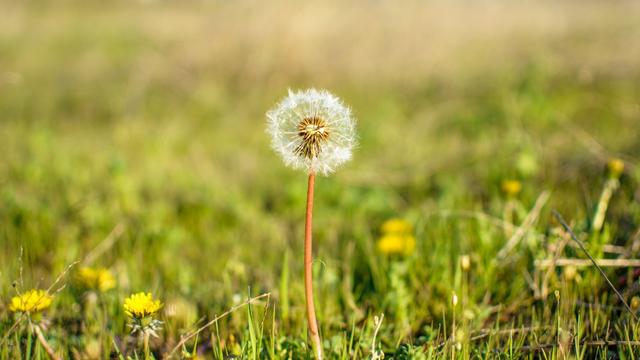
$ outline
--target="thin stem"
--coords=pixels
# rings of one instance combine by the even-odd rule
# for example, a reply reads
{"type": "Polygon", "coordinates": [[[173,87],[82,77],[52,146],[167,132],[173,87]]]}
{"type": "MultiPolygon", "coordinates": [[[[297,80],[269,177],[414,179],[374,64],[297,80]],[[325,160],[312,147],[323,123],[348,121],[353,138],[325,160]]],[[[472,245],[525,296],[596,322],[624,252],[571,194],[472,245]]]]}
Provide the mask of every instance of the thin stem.
{"type": "Polygon", "coordinates": [[[149,344],[150,335],[148,332],[144,331],[143,334],[143,344],[144,348],[145,360],[149,360],[152,358],[150,357],[149,344]]]}
{"type": "Polygon", "coordinates": [[[612,283],[594,258],[590,254],[582,243],[577,237],[569,225],[565,221],[561,214],[555,210],[552,210],[553,215],[555,216],[558,221],[569,234],[574,241],[578,244],[581,249],[597,269],[620,300],[625,306],[635,320],[638,321],[638,318],[635,313],[627,303],[622,295],[612,283]]]}
{"type": "Polygon", "coordinates": [[[41,329],[38,325],[34,325],[34,330],[36,334],[38,340],[49,356],[52,360],[59,360],[62,359],[58,356],[57,356],[55,352],[52,348],[48,343],[41,329]]]}
{"type": "Polygon", "coordinates": [[[312,218],[314,191],[315,173],[309,173],[307,195],[305,226],[304,259],[305,287],[306,306],[307,314],[308,326],[310,333],[312,342],[317,360],[321,360],[323,358],[321,342],[315,312],[313,292],[312,254],[312,218]]]}
{"type": "Polygon", "coordinates": [[[453,298],[454,297],[452,302],[453,304],[452,317],[452,326],[451,335],[452,345],[451,360],[455,360],[456,347],[457,343],[456,334],[456,312],[457,298],[454,292],[453,298]]]}

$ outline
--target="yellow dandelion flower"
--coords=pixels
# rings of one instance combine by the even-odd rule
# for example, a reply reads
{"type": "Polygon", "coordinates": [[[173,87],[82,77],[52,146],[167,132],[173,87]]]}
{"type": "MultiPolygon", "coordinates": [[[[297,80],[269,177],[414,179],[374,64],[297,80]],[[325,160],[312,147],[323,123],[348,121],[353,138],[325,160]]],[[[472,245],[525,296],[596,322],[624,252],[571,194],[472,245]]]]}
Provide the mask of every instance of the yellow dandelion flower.
{"type": "Polygon", "coordinates": [[[412,232],[412,225],[405,220],[401,219],[391,219],[384,222],[381,228],[382,233],[387,234],[404,234],[412,232]]]}
{"type": "Polygon", "coordinates": [[[382,235],[377,243],[377,247],[378,251],[386,255],[409,255],[415,250],[416,240],[412,233],[412,227],[410,223],[402,219],[391,219],[384,222],[381,228],[382,235]]]}
{"type": "Polygon", "coordinates": [[[160,300],[154,300],[152,294],[150,293],[139,292],[131,295],[125,300],[124,304],[124,308],[125,312],[129,317],[139,319],[147,317],[155,314],[161,309],[163,305],[160,300]]]}
{"type": "Polygon", "coordinates": [[[385,235],[380,238],[377,243],[377,247],[378,251],[386,255],[408,255],[412,253],[415,249],[416,239],[412,235],[396,234],[388,234],[390,235],[385,235]]]}
{"type": "Polygon", "coordinates": [[[618,158],[614,158],[610,159],[607,165],[609,171],[609,175],[613,178],[619,178],[622,173],[623,173],[625,166],[624,161],[618,158]]]}
{"type": "Polygon", "coordinates": [[[51,304],[53,300],[53,297],[43,290],[33,289],[12,298],[8,309],[13,312],[32,313],[38,313],[48,308],[51,304]]]}
{"type": "Polygon", "coordinates": [[[522,185],[520,181],[516,180],[503,180],[501,184],[501,188],[504,193],[509,197],[513,197],[517,196],[520,192],[522,188],[522,185]]]}
{"type": "Polygon", "coordinates": [[[93,290],[97,290],[101,292],[105,292],[112,289],[116,287],[116,282],[115,278],[111,272],[105,268],[98,268],[84,267],[79,270],[77,278],[80,285],[88,289],[93,290]]]}
{"type": "Polygon", "coordinates": [[[161,330],[162,322],[154,318],[163,305],[160,300],[154,300],[152,294],[150,293],[139,292],[131,295],[126,299],[123,306],[126,313],[130,320],[128,324],[132,333],[141,333],[148,337],[149,335],[156,337],[158,336],[156,331],[161,330]]]}

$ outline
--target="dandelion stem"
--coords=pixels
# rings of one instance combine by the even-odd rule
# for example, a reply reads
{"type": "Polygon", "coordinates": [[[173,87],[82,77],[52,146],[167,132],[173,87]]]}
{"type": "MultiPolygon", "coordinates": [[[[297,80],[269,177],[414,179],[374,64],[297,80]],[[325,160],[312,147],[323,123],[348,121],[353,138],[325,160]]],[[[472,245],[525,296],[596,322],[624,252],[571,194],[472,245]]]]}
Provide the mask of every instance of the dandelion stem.
{"type": "Polygon", "coordinates": [[[149,360],[151,359],[150,355],[149,342],[150,334],[146,331],[144,332],[143,333],[143,344],[144,350],[145,360],[149,360]]]}
{"type": "Polygon", "coordinates": [[[312,253],[312,218],[314,191],[315,173],[310,171],[308,179],[307,200],[306,208],[305,229],[304,256],[305,290],[307,316],[308,324],[312,342],[317,360],[323,359],[321,342],[315,312],[313,293],[312,253]]]}
{"type": "Polygon", "coordinates": [[[62,359],[58,356],[57,356],[55,352],[46,340],[46,339],[41,329],[38,325],[34,325],[34,330],[36,334],[38,340],[48,355],[52,360],[60,360],[62,359]]]}

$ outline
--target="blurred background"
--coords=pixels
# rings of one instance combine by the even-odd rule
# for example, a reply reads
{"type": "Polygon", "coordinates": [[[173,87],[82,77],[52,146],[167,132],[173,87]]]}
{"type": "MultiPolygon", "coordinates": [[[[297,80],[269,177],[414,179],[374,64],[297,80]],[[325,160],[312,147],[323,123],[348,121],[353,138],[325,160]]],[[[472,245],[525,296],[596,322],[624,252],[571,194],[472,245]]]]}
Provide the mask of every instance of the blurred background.
{"type": "Polygon", "coordinates": [[[297,334],[304,330],[301,273],[302,228],[306,175],[286,168],[271,150],[265,130],[265,112],[292,89],[326,88],[349,104],[358,120],[359,146],[352,161],[330,177],[317,179],[315,238],[320,319],[325,329],[342,329],[363,310],[388,313],[390,319],[424,319],[408,325],[417,334],[423,325],[438,320],[459,275],[456,265],[460,254],[471,254],[477,277],[471,297],[486,306],[514,302],[530,290],[520,271],[530,268],[538,246],[533,239],[498,267],[492,260],[508,239],[502,230],[474,218],[452,216],[459,211],[502,217],[505,198],[499,185],[507,178],[522,182],[519,206],[528,211],[544,190],[552,194],[536,232],[547,233],[550,207],[559,209],[570,219],[590,216],[605,178],[605,165],[610,157],[622,158],[627,166],[619,197],[614,198],[611,242],[624,241],[640,220],[638,189],[640,153],[640,4],[636,1],[405,1],[300,2],[280,1],[66,1],[0,2],[0,252],[2,298],[7,298],[23,264],[25,284],[48,284],[72,261],[82,259],[112,237],[93,262],[115,272],[121,293],[148,289],[164,298],[184,298],[206,311],[229,308],[235,295],[270,291],[282,302],[283,281],[287,296],[286,333],[297,334]],[[404,291],[383,276],[390,261],[375,250],[382,222],[395,217],[407,219],[413,226],[418,245],[407,263],[410,269],[404,291]],[[396,314],[398,290],[417,305],[406,314],[396,314]],[[510,288],[490,289],[496,283],[509,283],[510,288]]]}

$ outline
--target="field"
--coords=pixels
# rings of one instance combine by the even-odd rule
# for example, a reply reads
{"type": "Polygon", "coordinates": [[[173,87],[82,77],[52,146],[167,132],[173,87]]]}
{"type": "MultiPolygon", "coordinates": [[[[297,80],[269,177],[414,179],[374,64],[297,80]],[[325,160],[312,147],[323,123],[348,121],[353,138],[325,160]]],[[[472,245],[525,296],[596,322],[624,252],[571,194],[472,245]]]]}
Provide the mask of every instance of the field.
{"type": "Polygon", "coordinates": [[[302,257],[307,174],[287,168],[271,149],[264,114],[293,89],[326,88],[350,106],[357,120],[358,144],[351,161],[331,175],[317,177],[314,214],[314,278],[316,307],[326,359],[640,359],[640,280],[640,159],[640,4],[632,1],[606,2],[411,1],[401,4],[382,1],[322,2],[112,1],[0,2],[0,359],[196,358],[201,359],[312,359],[305,315],[302,257]],[[149,292],[164,305],[154,316],[162,322],[145,355],[144,338],[132,333],[123,304],[130,293],[149,292]],[[416,242],[395,252],[381,248],[382,225],[395,218],[411,225],[408,236],[416,242]],[[27,314],[11,309],[12,298],[33,289],[49,289],[53,301],[47,309],[27,314]],[[558,211],[624,298],[624,303],[554,216],[558,211]],[[106,278],[89,285],[86,271],[107,268],[106,278]]]}

